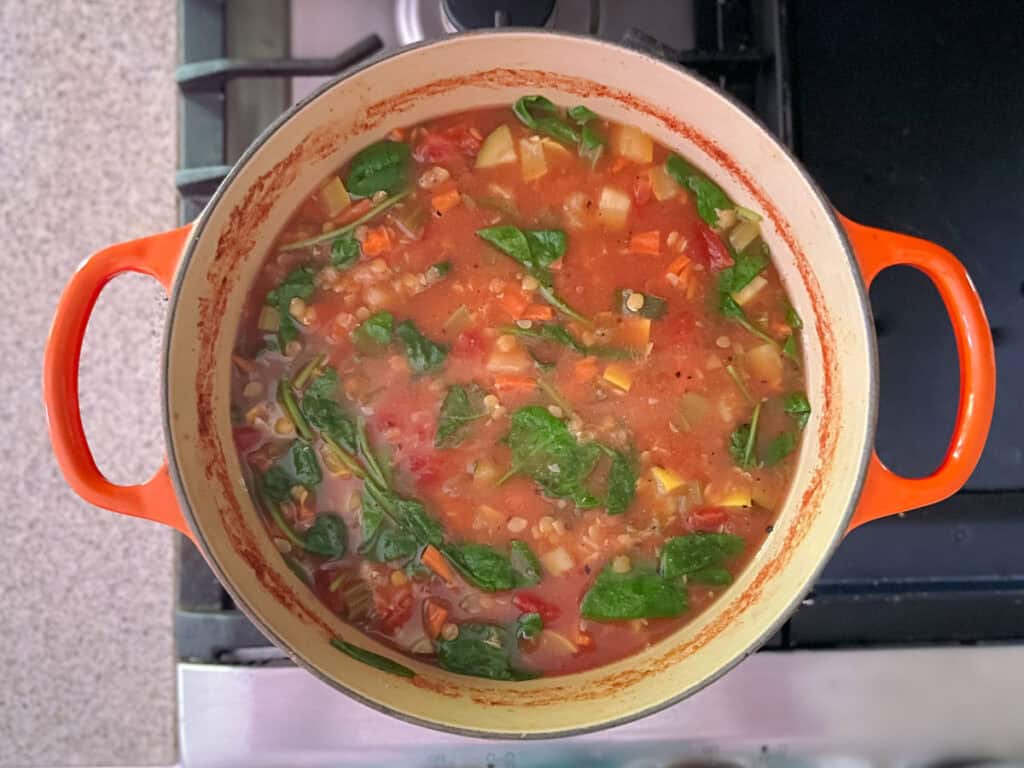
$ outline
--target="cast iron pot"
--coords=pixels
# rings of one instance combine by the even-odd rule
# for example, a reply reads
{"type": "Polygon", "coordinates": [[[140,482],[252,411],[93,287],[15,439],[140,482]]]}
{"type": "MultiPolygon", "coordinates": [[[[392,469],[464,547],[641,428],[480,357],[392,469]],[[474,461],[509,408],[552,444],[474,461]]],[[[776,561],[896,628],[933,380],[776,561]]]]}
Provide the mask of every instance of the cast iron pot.
{"type": "Polygon", "coordinates": [[[531,30],[459,35],[398,52],[333,81],[278,120],[243,155],[194,225],[104,249],[86,260],[73,276],[57,308],[44,362],[45,399],[54,451],[68,482],[81,497],[97,506],[171,525],[193,539],[236,602],[263,631],[298,663],[334,687],[380,710],[423,725],[474,735],[531,737],[573,734],[633,720],[692,694],[730,669],[771,635],[795,608],[844,534],[854,525],[942,500],[963,486],[981,454],[993,410],[995,375],[993,345],[981,302],[964,268],[949,252],[932,243],[855,224],[839,216],[795,159],[746,111],[693,75],[642,54],[600,41],[531,30]],[[231,353],[246,292],[275,238],[298,205],[348,158],[395,127],[481,106],[507,105],[534,92],[561,104],[583,103],[612,120],[635,125],[700,166],[739,204],[764,213],[764,235],[792,301],[804,320],[807,391],[813,410],[790,489],[765,547],[712,607],[687,626],[636,656],[584,673],[512,684],[460,676],[405,658],[363,635],[330,612],[281,560],[246,490],[232,438],[229,404],[231,353]],[[126,270],[152,275],[167,288],[171,300],[163,351],[163,409],[168,463],[142,485],[116,486],[98,472],[80,421],[77,375],[82,337],[95,300],[107,281],[126,270]],[[866,288],[880,271],[897,263],[919,268],[935,283],[949,312],[960,360],[960,398],[952,439],[942,465],[929,477],[908,480],[889,471],[873,452],[878,386],[875,339],[866,288]],[[336,635],[414,668],[412,680],[381,673],[334,650],[327,641],[336,635]]]}

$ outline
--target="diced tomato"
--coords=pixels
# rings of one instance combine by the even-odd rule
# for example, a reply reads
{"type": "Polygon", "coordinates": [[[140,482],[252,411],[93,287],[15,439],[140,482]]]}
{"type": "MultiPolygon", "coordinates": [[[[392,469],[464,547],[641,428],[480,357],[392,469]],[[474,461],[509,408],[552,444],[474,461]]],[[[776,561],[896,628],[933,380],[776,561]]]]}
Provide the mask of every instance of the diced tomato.
{"type": "Polygon", "coordinates": [[[635,178],[633,186],[633,197],[635,202],[638,206],[642,206],[649,202],[652,192],[652,187],[650,177],[647,173],[643,173],[635,178]]]}
{"type": "Polygon", "coordinates": [[[339,584],[335,590],[331,592],[331,585],[338,579],[347,576],[353,578],[352,574],[341,569],[318,569],[314,574],[314,584],[316,592],[327,606],[335,613],[342,615],[345,609],[344,586],[339,584]]]}
{"type": "Polygon", "coordinates": [[[417,452],[408,454],[408,467],[410,472],[416,479],[420,485],[429,483],[438,479],[440,471],[439,463],[436,453],[431,452],[427,453],[421,453],[417,452]]]}
{"type": "Polygon", "coordinates": [[[524,613],[538,613],[544,621],[552,621],[560,616],[560,608],[547,602],[533,593],[525,592],[518,592],[513,596],[512,603],[517,609],[524,613]]]}
{"type": "Polygon", "coordinates": [[[263,433],[257,427],[247,426],[237,426],[233,428],[233,438],[238,451],[242,454],[246,454],[260,445],[263,441],[263,433]]]}
{"type": "MultiPolygon", "coordinates": [[[[698,221],[697,225],[700,237],[705,249],[707,266],[713,271],[717,272],[732,266],[734,261],[722,239],[712,228],[702,221],[698,221]]],[[[693,250],[699,254],[699,245],[693,250]]]]}
{"type": "Polygon", "coordinates": [[[693,510],[688,517],[688,521],[691,528],[696,531],[711,532],[717,532],[729,520],[729,514],[723,507],[704,507],[693,510]]]}
{"type": "Polygon", "coordinates": [[[413,156],[419,163],[433,163],[449,161],[462,156],[474,157],[480,149],[482,141],[464,125],[457,125],[440,132],[430,133],[424,136],[414,149],[413,156]]]}
{"type": "Polygon", "coordinates": [[[375,616],[375,622],[385,633],[392,634],[411,617],[414,602],[410,586],[406,584],[400,587],[396,587],[390,583],[374,588],[373,597],[375,616]]]}
{"type": "Polygon", "coordinates": [[[469,330],[459,334],[453,347],[452,353],[455,357],[464,358],[481,358],[484,353],[484,341],[482,335],[479,330],[469,330]]]}

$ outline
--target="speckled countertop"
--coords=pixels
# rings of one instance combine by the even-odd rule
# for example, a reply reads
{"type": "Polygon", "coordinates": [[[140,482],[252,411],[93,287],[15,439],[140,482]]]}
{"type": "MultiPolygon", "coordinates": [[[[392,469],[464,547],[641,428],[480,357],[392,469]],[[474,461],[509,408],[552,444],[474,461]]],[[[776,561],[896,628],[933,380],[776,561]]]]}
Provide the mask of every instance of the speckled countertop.
{"type": "MultiPolygon", "coordinates": [[[[0,411],[4,560],[0,576],[0,765],[149,765],[175,763],[175,673],[172,629],[176,534],[141,520],[123,518],[84,504],[68,490],[54,462],[46,435],[40,378],[43,343],[58,295],[78,261],[105,245],[168,228],[175,224],[175,91],[172,78],[176,46],[175,4],[171,0],[59,2],[0,2],[0,224],[3,276],[0,282],[0,411]]],[[[103,295],[87,335],[81,379],[86,428],[99,463],[116,482],[140,481],[151,473],[162,456],[158,367],[164,299],[156,283],[133,275],[116,280],[103,295]]]]}

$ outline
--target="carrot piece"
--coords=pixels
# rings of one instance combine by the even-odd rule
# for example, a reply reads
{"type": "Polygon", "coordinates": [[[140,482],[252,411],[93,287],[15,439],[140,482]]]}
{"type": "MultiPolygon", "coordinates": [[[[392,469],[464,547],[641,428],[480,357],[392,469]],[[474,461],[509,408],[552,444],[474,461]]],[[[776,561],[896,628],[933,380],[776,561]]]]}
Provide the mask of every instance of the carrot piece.
{"type": "Polygon", "coordinates": [[[588,356],[576,362],[574,369],[574,374],[576,381],[583,383],[591,380],[597,375],[599,367],[597,358],[593,356],[588,356]]]}
{"type": "Polygon", "coordinates": [[[332,221],[340,226],[351,222],[369,212],[373,205],[371,199],[367,198],[363,198],[342,210],[332,221]]]}
{"type": "Polygon", "coordinates": [[[532,377],[527,375],[506,373],[495,375],[495,387],[497,391],[504,393],[516,393],[533,392],[536,388],[536,380],[532,377]]]}
{"type": "Polygon", "coordinates": [[[428,598],[424,603],[423,614],[423,626],[430,640],[434,640],[439,636],[443,626],[449,615],[449,610],[438,601],[432,598],[428,598]]]}
{"type": "Polygon", "coordinates": [[[448,584],[453,584],[455,579],[451,566],[439,550],[432,545],[428,544],[424,549],[421,556],[422,563],[428,567],[448,584]]]}
{"type": "Polygon", "coordinates": [[[452,189],[433,196],[431,202],[432,208],[436,214],[440,215],[452,209],[460,202],[461,197],[458,189],[452,189]]]}
{"type": "Polygon", "coordinates": [[[630,240],[629,247],[630,252],[641,254],[656,255],[660,255],[661,249],[660,230],[652,230],[644,232],[633,234],[630,240]]]}
{"type": "Polygon", "coordinates": [[[522,318],[524,312],[529,304],[529,300],[520,292],[516,290],[506,290],[500,301],[501,305],[513,318],[517,320],[522,318]]]}
{"type": "Polygon", "coordinates": [[[680,276],[687,271],[691,263],[690,259],[684,255],[680,255],[668,265],[666,272],[675,275],[680,276]]]}
{"type": "Polygon", "coordinates": [[[622,156],[618,156],[613,163],[610,170],[613,174],[625,168],[628,162],[626,158],[622,156]]]}
{"type": "Polygon", "coordinates": [[[544,304],[530,304],[524,308],[518,319],[522,319],[534,321],[549,321],[554,319],[554,311],[551,306],[544,304]]]}
{"type": "Polygon", "coordinates": [[[581,648],[590,648],[593,644],[593,639],[590,634],[582,630],[578,630],[575,639],[575,644],[581,648]]]}
{"type": "Polygon", "coordinates": [[[362,243],[362,251],[365,256],[377,256],[390,250],[392,245],[390,235],[386,227],[380,226],[368,230],[365,238],[362,243]]]}

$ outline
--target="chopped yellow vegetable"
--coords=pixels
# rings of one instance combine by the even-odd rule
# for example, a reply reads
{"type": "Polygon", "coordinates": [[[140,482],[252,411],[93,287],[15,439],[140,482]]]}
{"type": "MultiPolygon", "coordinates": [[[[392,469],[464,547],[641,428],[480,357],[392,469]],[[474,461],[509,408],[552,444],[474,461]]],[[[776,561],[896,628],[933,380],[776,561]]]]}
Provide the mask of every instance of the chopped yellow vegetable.
{"type": "Polygon", "coordinates": [[[733,295],[734,300],[742,307],[754,299],[759,292],[767,285],[767,281],[764,277],[757,275],[744,287],[733,295]]]}
{"type": "Polygon", "coordinates": [[[610,187],[604,187],[599,198],[599,212],[602,223],[609,229],[620,229],[625,226],[631,206],[631,197],[623,191],[610,187]]]}
{"type": "Polygon", "coordinates": [[[631,389],[633,381],[631,372],[626,366],[618,363],[610,363],[606,368],[603,374],[604,379],[618,388],[627,392],[631,389]]]}
{"type": "Polygon", "coordinates": [[[476,157],[475,164],[476,168],[487,168],[516,162],[517,157],[509,125],[502,124],[492,131],[485,139],[476,157]]]}
{"type": "Polygon", "coordinates": [[[653,159],[653,142],[651,138],[634,126],[615,124],[611,130],[610,143],[613,153],[638,163],[651,163],[653,159]]]}
{"type": "Polygon", "coordinates": [[[753,377],[775,390],[781,389],[783,374],[783,360],[779,349],[773,344],[766,343],[754,348],[747,353],[747,369],[753,377]]]}
{"type": "Polygon", "coordinates": [[[547,137],[542,137],[540,141],[548,158],[556,162],[564,161],[572,159],[573,155],[566,146],[555,140],[547,137]]]}
{"type": "Polygon", "coordinates": [[[519,143],[520,147],[521,170],[523,181],[529,182],[542,177],[547,174],[548,168],[545,157],[543,144],[539,140],[533,141],[523,138],[519,143]]]}
{"type": "Polygon", "coordinates": [[[651,319],[644,317],[629,317],[623,319],[616,335],[620,344],[637,349],[644,349],[648,344],[650,337],[651,319]]]}
{"type": "Polygon", "coordinates": [[[318,199],[328,217],[333,217],[349,206],[351,201],[348,193],[339,177],[335,176],[320,188],[317,194],[318,199]]]}
{"type": "Polygon", "coordinates": [[[748,507],[752,506],[752,493],[750,488],[731,488],[723,491],[722,489],[709,486],[707,490],[707,499],[708,503],[715,506],[734,507],[748,507]]]}
{"type": "Polygon", "coordinates": [[[680,192],[680,185],[668,174],[663,165],[656,165],[648,171],[652,191],[655,199],[660,202],[674,197],[680,192]]]}
{"type": "Polygon", "coordinates": [[[760,235],[760,228],[757,223],[748,221],[741,221],[729,232],[729,240],[730,244],[735,251],[740,252],[744,250],[752,241],[760,235]]]}
{"type": "Polygon", "coordinates": [[[673,470],[658,466],[654,466],[651,470],[652,474],[657,482],[660,491],[665,494],[669,493],[682,486],[685,482],[683,478],[673,470]]]}

